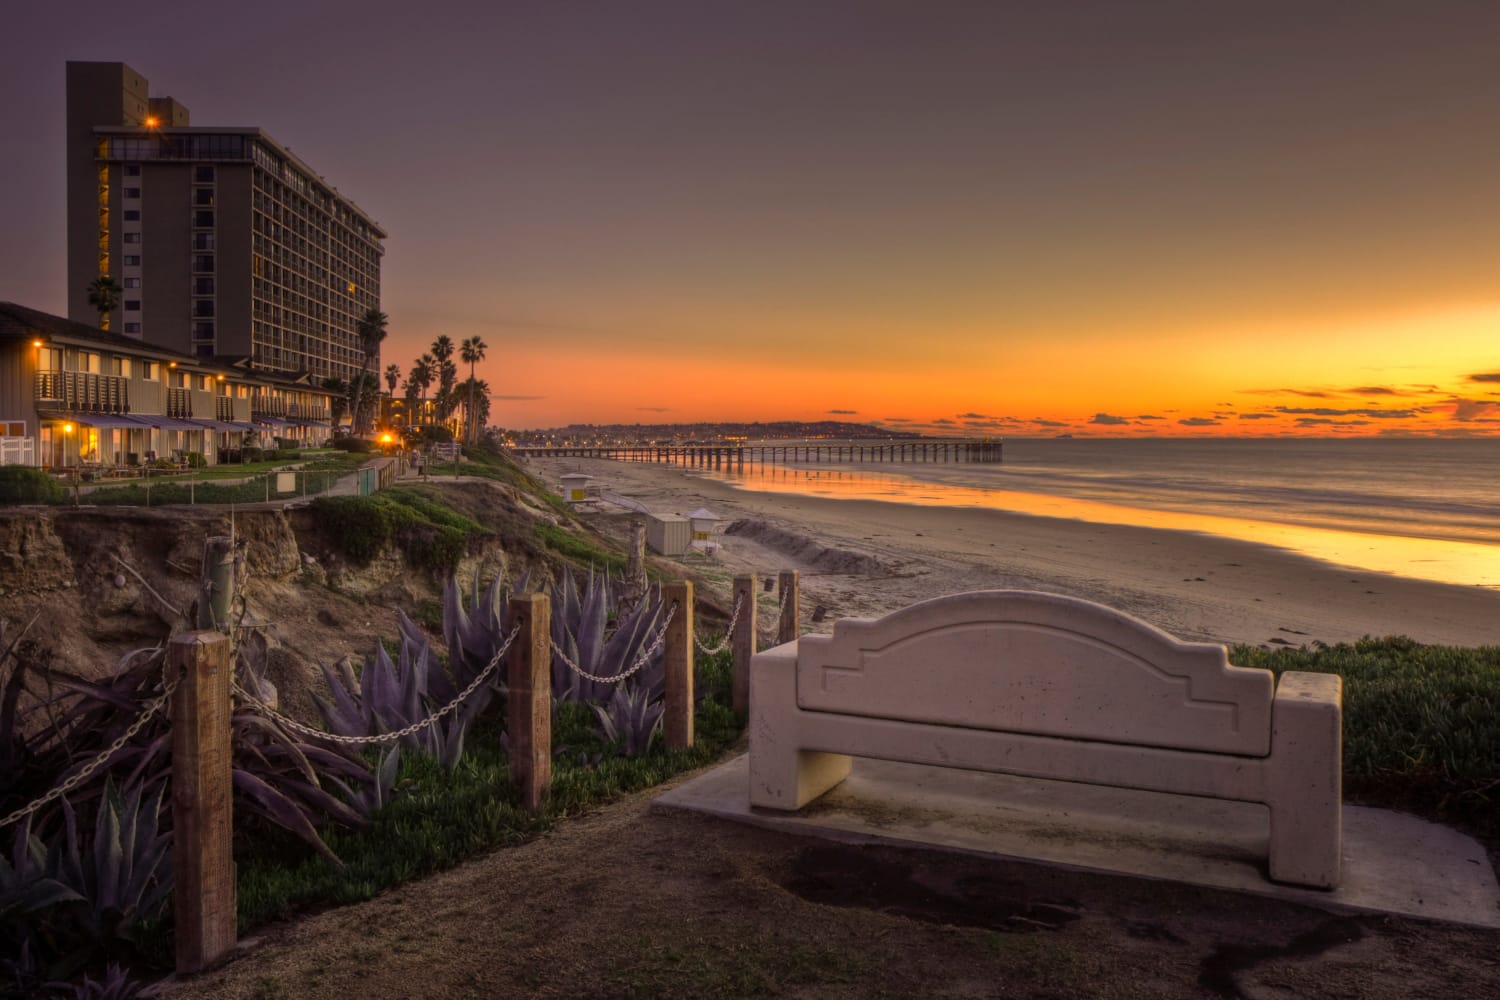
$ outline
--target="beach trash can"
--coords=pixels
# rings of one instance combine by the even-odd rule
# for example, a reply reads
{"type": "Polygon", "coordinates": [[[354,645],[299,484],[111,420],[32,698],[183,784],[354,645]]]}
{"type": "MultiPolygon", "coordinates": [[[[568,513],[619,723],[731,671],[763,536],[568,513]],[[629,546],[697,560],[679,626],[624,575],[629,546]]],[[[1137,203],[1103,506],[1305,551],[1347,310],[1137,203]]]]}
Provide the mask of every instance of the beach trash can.
{"type": "Polygon", "coordinates": [[[691,523],[688,518],[678,515],[650,515],[647,519],[647,545],[652,551],[662,555],[671,556],[683,555],[688,551],[691,541],[691,523]]]}

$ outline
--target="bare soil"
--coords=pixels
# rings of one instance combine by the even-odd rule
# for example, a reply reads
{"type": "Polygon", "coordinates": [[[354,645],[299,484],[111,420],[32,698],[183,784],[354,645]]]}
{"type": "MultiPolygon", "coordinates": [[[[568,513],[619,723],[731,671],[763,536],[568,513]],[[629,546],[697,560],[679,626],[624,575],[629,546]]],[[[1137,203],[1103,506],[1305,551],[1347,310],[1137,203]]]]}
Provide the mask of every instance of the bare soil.
{"type": "Polygon", "coordinates": [[[1500,982],[1500,932],[1389,917],[1343,914],[1235,893],[933,851],[843,844],[773,832],[686,813],[652,811],[648,792],[571,821],[525,846],[500,850],[431,879],[396,889],[364,904],[334,910],[259,932],[235,961],[215,972],[164,989],[173,998],[518,997],[1023,997],[1050,998],[1489,997],[1500,982]]]}

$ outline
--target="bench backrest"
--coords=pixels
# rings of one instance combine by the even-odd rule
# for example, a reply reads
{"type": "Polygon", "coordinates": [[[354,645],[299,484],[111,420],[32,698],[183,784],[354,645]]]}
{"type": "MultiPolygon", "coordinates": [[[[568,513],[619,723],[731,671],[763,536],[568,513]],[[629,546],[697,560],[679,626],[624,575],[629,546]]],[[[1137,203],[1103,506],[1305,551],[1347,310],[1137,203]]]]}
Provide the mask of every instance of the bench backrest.
{"type": "Polygon", "coordinates": [[[1182,642],[1140,620],[1098,604],[1057,595],[1020,591],[985,591],[941,597],[875,619],[838,620],[832,636],[803,636],[797,648],[797,701],[803,709],[1041,735],[1255,756],[1268,755],[1274,678],[1270,671],[1230,666],[1222,645],[1182,642]]]}

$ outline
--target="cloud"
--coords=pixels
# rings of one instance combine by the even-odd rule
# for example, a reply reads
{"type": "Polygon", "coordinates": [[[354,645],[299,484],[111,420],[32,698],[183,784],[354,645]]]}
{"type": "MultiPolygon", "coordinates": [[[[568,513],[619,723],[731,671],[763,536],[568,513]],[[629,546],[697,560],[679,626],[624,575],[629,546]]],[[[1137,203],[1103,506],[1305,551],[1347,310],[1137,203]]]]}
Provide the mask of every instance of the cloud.
{"type": "Polygon", "coordinates": [[[897,417],[885,417],[883,422],[894,423],[912,423],[912,418],[897,417]]]}
{"type": "Polygon", "coordinates": [[[1487,383],[1500,382],[1500,372],[1491,372],[1487,373],[1479,373],[1471,374],[1467,377],[1469,381],[1487,383]]]}
{"type": "Polygon", "coordinates": [[[947,418],[937,418],[931,421],[932,424],[937,425],[949,426],[955,424],[954,420],[947,418]]]}
{"type": "Polygon", "coordinates": [[[1091,424],[1111,426],[1126,425],[1130,423],[1129,419],[1124,417],[1107,414],[1108,413],[1099,412],[1089,421],[1091,424]]]}
{"type": "Polygon", "coordinates": [[[1352,408],[1354,409],[1276,407],[1277,412],[1290,415],[1305,415],[1330,417],[1345,416],[1361,416],[1382,419],[1411,419],[1423,411],[1416,409],[1388,410],[1352,408]]]}
{"type": "Polygon", "coordinates": [[[659,413],[670,412],[671,408],[659,406],[640,406],[635,409],[641,411],[659,413]]]}
{"type": "Polygon", "coordinates": [[[856,415],[859,411],[848,409],[829,409],[825,413],[836,415],[856,415]]]}
{"type": "Polygon", "coordinates": [[[1033,418],[1030,422],[1036,426],[1052,428],[1063,427],[1069,426],[1066,422],[1037,418],[1033,418]]]}
{"type": "Polygon", "coordinates": [[[1165,419],[1164,417],[1153,414],[1141,414],[1134,419],[1145,421],[1156,421],[1165,419]]]}
{"type": "Polygon", "coordinates": [[[1177,423],[1184,426],[1196,427],[1211,426],[1219,426],[1220,422],[1216,419],[1201,417],[1180,418],[1177,423]]]}
{"type": "Polygon", "coordinates": [[[1239,419],[1244,420],[1252,420],[1275,419],[1275,414],[1260,412],[1254,413],[1245,413],[1239,414],[1239,419]]]}
{"type": "Polygon", "coordinates": [[[979,420],[1000,419],[993,416],[979,413],[970,412],[956,415],[959,419],[974,420],[979,420]]]}
{"type": "Polygon", "coordinates": [[[1370,422],[1366,420],[1338,420],[1327,417],[1302,417],[1297,420],[1297,425],[1302,427],[1325,426],[1367,426],[1370,422]]]}
{"type": "Polygon", "coordinates": [[[1483,422],[1490,414],[1500,410],[1500,403],[1487,400],[1481,400],[1460,399],[1454,401],[1453,419],[1461,421],[1476,422],[1483,422]]]}
{"type": "Polygon", "coordinates": [[[1275,389],[1248,389],[1240,391],[1250,394],[1267,395],[1287,394],[1309,398],[1329,398],[1330,394],[1324,391],[1304,390],[1285,388],[1275,389]]]}
{"type": "Polygon", "coordinates": [[[1380,386],[1364,386],[1360,387],[1355,387],[1345,390],[1347,394],[1364,396],[1375,395],[1400,396],[1405,394],[1390,387],[1380,386]]]}

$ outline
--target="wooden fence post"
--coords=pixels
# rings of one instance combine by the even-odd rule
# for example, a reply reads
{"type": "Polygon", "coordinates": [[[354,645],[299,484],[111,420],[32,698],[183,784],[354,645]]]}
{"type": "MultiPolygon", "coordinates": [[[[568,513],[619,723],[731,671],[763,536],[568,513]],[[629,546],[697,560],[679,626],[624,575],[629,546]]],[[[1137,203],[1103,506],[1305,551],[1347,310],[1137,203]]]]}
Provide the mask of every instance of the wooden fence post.
{"type": "Polygon", "coordinates": [[[509,745],[509,766],[511,779],[520,788],[523,807],[530,811],[538,810],[551,784],[551,690],[550,603],[546,594],[511,595],[505,626],[507,634],[518,625],[521,629],[508,652],[507,730],[509,745]]]}
{"type": "Polygon", "coordinates": [[[749,709],[749,678],[750,662],[757,650],[757,601],[756,578],[754,574],[746,576],[736,576],[733,582],[733,603],[739,605],[739,615],[734,633],[731,637],[732,649],[732,704],[735,712],[745,714],[749,709]]]}
{"type": "Polygon", "coordinates": [[[181,676],[171,701],[173,845],[176,969],[179,974],[196,974],[221,959],[234,948],[237,940],[236,888],[232,849],[231,669],[228,637],[218,632],[204,631],[179,635],[171,640],[168,652],[169,670],[181,676]]]}
{"type": "Polygon", "coordinates": [[[797,640],[800,630],[799,605],[799,573],[793,569],[779,572],[778,585],[782,607],[778,624],[777,643],[781,644],[797,640]]]}
{"type": "Polygon", "coordinates": [[[663,588],[664,600],[669,606],[675,602],[676,610],[666,630],[663,653],[665,677],[664,711],[663,715],[665,743],[668,750],[685,749],[694,744],[694,676],[693,584],[686,580],[668,584],[663,588]]]}

